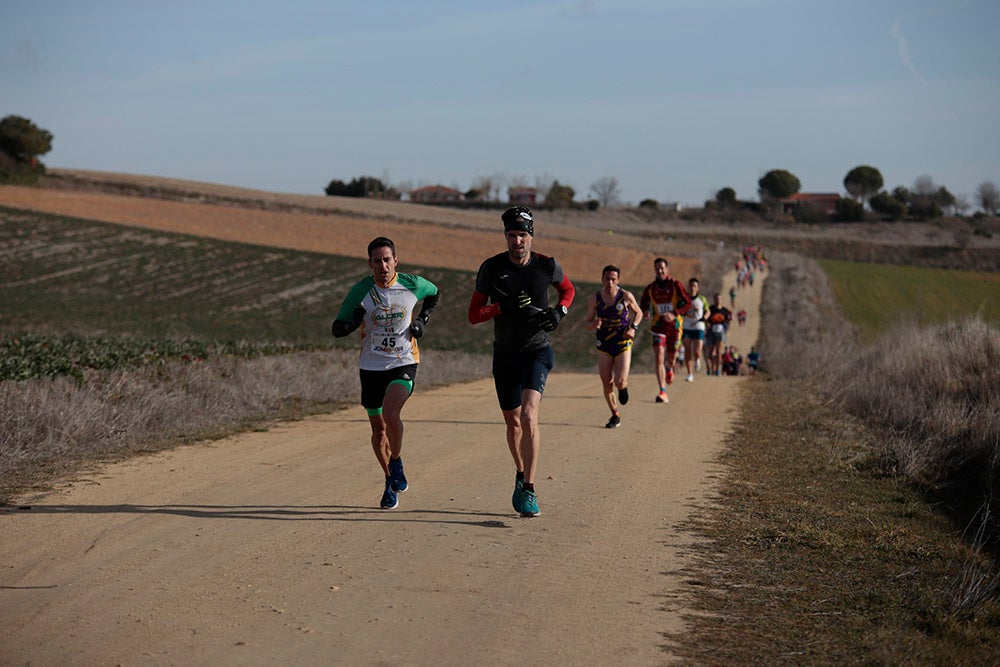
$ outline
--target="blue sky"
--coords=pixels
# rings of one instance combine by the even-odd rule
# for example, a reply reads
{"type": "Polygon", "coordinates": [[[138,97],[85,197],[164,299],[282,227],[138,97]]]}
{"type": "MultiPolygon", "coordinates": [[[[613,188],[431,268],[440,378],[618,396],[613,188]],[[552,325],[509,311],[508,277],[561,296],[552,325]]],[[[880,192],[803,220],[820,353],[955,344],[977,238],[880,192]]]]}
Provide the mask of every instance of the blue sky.
{"type": "Polygon", "coordinates": [[[481,176],[534,183],[558,178],[585,200],[594,181],[610,175],[619,181],[623,201],[634,203],[646,198],[698,206],[722,187],[733,187],[741,199],[757,198],[757,180],[771,168],[787,169],[800,178],[803,192],[843,192],[843,176],[859,163],[879,167],[889,189],[924,176],[971,200],[980,181],[1000,182],[1000,4],[997,0],[623,0],[478,2],[433,0],[293,1],[0,0],[0,115],[23,115],[54,134],[53,150],[41,159],[49,166],[167,176],[283,192],[321,194],[328,181],[370,174],[398,185],[444,184],[466,190],[481,176]]]}

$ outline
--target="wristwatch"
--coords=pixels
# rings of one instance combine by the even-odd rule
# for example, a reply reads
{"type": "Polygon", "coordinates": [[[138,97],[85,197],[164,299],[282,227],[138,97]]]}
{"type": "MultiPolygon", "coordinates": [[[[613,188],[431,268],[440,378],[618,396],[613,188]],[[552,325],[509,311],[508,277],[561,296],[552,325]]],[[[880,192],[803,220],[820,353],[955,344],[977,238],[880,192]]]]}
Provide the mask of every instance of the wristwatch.
{"type": "Polygon", "coordinates": [[[559,312],[564,318],[568,313],[568,308],[564,305],[559,304],[558,308],[559,312]]]}

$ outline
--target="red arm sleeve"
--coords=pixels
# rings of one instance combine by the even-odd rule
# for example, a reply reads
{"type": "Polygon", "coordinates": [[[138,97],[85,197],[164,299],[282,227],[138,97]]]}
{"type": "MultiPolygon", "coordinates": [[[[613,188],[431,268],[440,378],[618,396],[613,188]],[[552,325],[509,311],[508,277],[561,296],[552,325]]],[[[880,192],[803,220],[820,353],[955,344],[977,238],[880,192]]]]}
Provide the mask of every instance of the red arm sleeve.
{"type": "Polygon", "coordinates": [[[683,285],[680,281],[675,280],[675,284],[676,292],[674,301],[676,310],[677,313],[683,316],[691,309],[691,299],[683,285]]]}
{"type": "Polygon", "coordinates": [[[500,307],[498,303],[487,305],[488,295],[474,290],[469,307],[468,314],[469,323],[476,324],[481,323],[491,319],[500,313],[500,307]]]}
{"type": "Polygon", "coordinates": [[[644,315],[646,314],[650,306],[651,300],[648,286],[643,291],[640,298],[639,306],[644,315]]]}
{"type": "Polygon", "coordinates": [[[569,279],[564,274],[562,281],[555,286],[559,296],[558,305],[566,306],[567,310],[572,303],[575,296],[575,288],[569,279]]]}

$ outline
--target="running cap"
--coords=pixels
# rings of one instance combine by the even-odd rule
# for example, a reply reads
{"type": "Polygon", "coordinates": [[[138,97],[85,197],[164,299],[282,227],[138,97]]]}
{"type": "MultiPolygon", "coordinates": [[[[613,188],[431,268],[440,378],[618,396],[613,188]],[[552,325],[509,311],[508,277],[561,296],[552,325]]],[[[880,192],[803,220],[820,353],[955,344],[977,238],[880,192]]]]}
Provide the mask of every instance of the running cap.
{"type": "Polygon", "coordinates": [[[504,211],[501,217],[504,224],[504,229],[505,233],[511,231],[524,231],[533,237],[533,215],[530,209],[524,206],[515,206],[504,211]]]}

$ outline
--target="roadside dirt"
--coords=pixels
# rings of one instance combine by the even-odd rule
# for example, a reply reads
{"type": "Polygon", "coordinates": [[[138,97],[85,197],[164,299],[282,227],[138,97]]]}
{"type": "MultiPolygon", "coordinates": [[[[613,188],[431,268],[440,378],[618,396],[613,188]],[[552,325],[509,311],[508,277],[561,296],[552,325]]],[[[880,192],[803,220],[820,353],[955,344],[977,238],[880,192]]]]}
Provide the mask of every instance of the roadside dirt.
{"type": "MultiPolygon", "coordinates": [[[[683,632],[685,591],[680,572],[691,564],[687,552],[693,538],[677,528],[712,494],[720,472],[713,462],[731,423],[736,392],[746,378],[697,377],[694,383],[674,382],[667,405],[653,403],[656,387],[650,368],[635,368],[621,428],[603,429],[607,416],[596,374],[552,374],[543,402],[538,519],[519,519],[510,508],[513,470],[490,380],[415,393],[404,413],[407,428],[404,458],[411,485],[395,511],[377,510],[382,477],[370,449],[367,419],[360,407],[109,466],[46,494],[0,512],[0,664],[517,664],[664,664],[673,658],[663,634],[683,632]]],[[[749,314],[747,326],[732,328],[731,341],[745,353],[757,336],[759,282],[737,298],[749,314]]],[[[477,265],[484,254],[482,239],[469,239],[463,253],[477,265]]],[[[405,242],[408,264],[426,243],[426,233],[405,242]]],[[[328,241],[352,250],[359,242],[331,234],[328,241]]],[[[609,261],[607,249],[590,249],[598,268],[609,261]]],[[[271,234],[267,220],[249,224],[244,213],[240,224],[271,234]]],[[[177,218],[170,230],[197,233],[177,218]]],[[[556,335],[593,335],[583,331],[560,330],[556,335]]],[[[578,259],[568,247],[552,253],[578,259]]],[[[595,275],[590,264],[574,270],[595,275]]],[[[12,189],[0,188],[5,205],[12,189]]]]}

